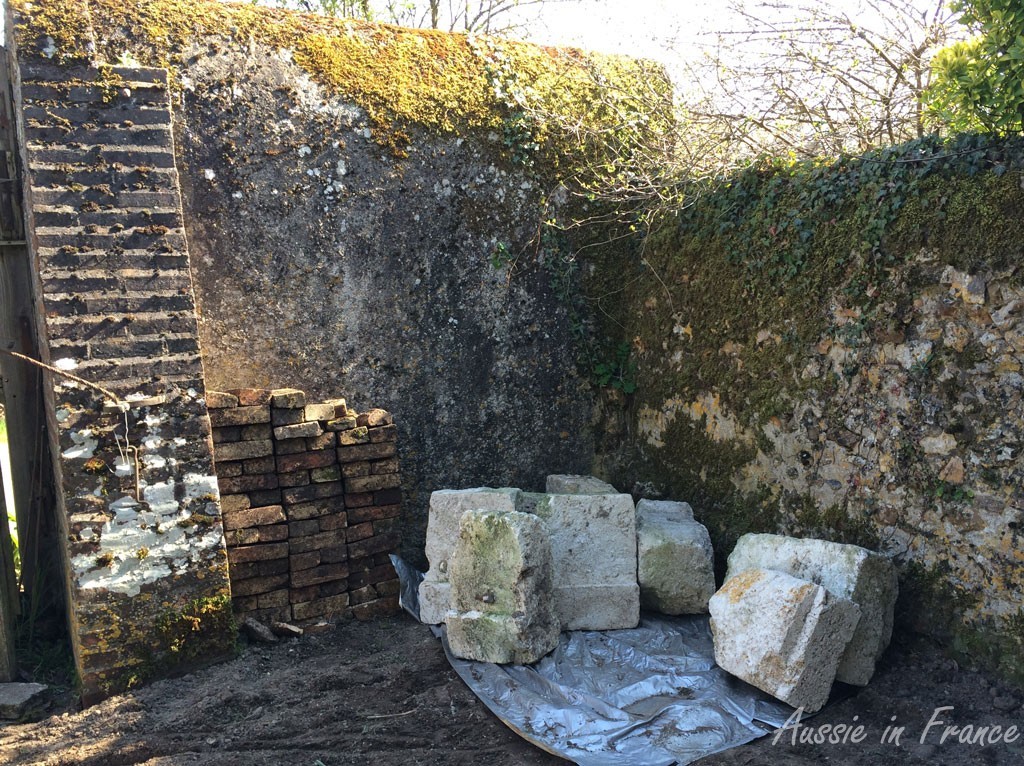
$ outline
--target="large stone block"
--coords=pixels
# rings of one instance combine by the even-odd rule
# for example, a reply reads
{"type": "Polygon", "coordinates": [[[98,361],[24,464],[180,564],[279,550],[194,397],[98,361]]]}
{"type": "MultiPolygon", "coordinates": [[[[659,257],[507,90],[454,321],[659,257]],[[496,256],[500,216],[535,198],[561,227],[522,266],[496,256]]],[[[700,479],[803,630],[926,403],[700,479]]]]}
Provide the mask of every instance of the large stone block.
{"type": "Polygon", "coordinates": [[[488,510],[506,512],[515,511],[520,490],[512,488],[497,489],[487,488],[476,488],[460,490],[440,490],[432,493],[430,499],[425,551],[429,564],[429,569],[419,589],[420,618],[424,623],[435,624],[443,622],[449,606],[448,561],[459,535],[461,515],[467,510],[488,510]]]}
{"type": "Polygon", "coordinates": [[[686,503],[642,500],[636,505],[638,576],[641,606],[670,615],[706,613],[708,601],[715,592],[715,582],[713,566],[713,550],[708,529],[693,519],[692,508],[686,503]]]}
{"type": "Polygon", "coordinates": [[[827,701],[840,659],[860,616],[860,608],[851,601],[837,597],[821,586],[784,573],[765,569],[749,569],[731,578],[711,599],[709,604],[716,662],[726,671],[791,705],[812,713],[819,710],[827,701]]]}
{"type": "Polygon", "coordinates": [[[573,475],[547,475],[545,489],[548,494],[616,494],[617,490],[611,485],[593,476],[573,475]]]}
{"type": "Polygon", "coordinates": [[[856,685],[866,685],[873,675],[876,663],[888,645],[892,632],[894,610],[898,587],[896,570],[886,557],[857,546],[812,539],[800,539],[768,534],[749,534],[741,537],[729,558],[726,580],[750,569],[773,569],[821,585],[838,597],[850,600],[860,607],[861,619],[839,665],[837,680],[856,685]]]}
{"type": "Polygon", "coordinates": [[[609,630],[635,627],[639,621],[639,588],[637,582],[636,525],[635,507],[629,494],[544,494],[522,493],[519,498],[519,510],[534,513],[545,522],[550,540],[554,565],[555,601],[563,630],[609,630]]]}
{"type": "Polygon", "coordinates": [[[449,576],[451,588],[451,609],[446,616],[449,646],[456,656],[484,662],[528,664],[538,660],[557,646],[560,627],[552,599],[552,551],[543,522],[535,516],[523,513],[468,510],[461,515],[459,538],[449,558],[449,576]]]}

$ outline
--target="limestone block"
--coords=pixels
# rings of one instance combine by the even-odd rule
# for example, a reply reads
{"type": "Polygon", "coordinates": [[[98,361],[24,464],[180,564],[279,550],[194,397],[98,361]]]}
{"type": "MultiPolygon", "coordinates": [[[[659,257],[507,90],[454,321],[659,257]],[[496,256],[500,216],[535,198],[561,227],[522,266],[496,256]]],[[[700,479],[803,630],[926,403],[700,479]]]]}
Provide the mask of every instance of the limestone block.
{"type": "Polygon", "coordinates": [[[551,494],[616,494],[617,490],[611,485],[593,476],[573,475],[547,475],[545,491],[551,494]]]}
{"type": "Polygon", "coordinates": [[[475,488],[460,490],[441,490],[431,493],[425,548],[429,569],[419,589],[420,618],[426,624],[437,624],[443,622],[449,606],[448,560],[458,538],[460,516],[467,510],[515,511],[520,489],[509,489],[475,488]]]}
{"type": "Polygon", "coordinates": [[[706,613],[708,601],[715,591],[715,582],[713,566],[713,550],[708,529],[693,519],[692,509],[687,503],[641,500],[636,506],[637,522],[638,576],[641,606],[670,615],[706,613]]]}
{"type": "Polygon", "coordinates": [[[852,601],[860,607],[861,619],[839,665],[837,680],[856,685],[866,685],[874,673],[876,661],[881,657],[891,638],[898,585],[895,569],[886,557],[857,546],[812,539],[799,539],[767,534],[749,534],[741,537],[729,558],[726,580],[746,570],[763,568],[776,570],[819,584],[838,597],[852,601]]]}
{"type": "Polygon", "coordinates": [[[552,551],[543,522],[535,516],[523,513],[468,510],[462,514],[458,540],[449,558],[449,575],[451,591],[451,608],[446,615],[449,647],[456,656],[484,662],[528,664],[538,660],[557,646],[560,629],[552,598],[552,551]]]}
{"type": "Polygon", "coordinates": [[[637,581],[636,528],[635,506],[629,494],[544,494],[522,493],[519,499],[519,510],[534,513],[545,522],[550,540],[554,565],[555,601],[562,628],[566,630],[609,630],[635,627],[639,621],[639,589],[637,581]]]}
{"type": "Polygon", "coordinates": [[[729,580],[711,599],[709,604],[716,662],[723,669],[786,703],[810,713],[819,710],[827,701],[840,659],[860,616],[860,608],[850,601],[836,597],[823,587],[781,572],[764,569],[748,569],[729,580]]]}

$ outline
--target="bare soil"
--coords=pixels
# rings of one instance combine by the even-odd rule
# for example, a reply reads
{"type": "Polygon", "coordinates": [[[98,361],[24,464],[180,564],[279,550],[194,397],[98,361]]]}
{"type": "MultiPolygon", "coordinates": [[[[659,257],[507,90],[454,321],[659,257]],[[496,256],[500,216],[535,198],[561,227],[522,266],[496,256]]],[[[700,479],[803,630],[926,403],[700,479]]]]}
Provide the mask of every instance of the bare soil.
{"type": "MultiPolygon", "coordinates": [[[[145,765],[150,766],[312,766],[430,764],[542,765],[565,763],[522,740],[493,716],[450,669],[440,644],[425,627],[404,615],[367,623],[347,622],[324,634],[246,648],[237,659],[182,678],[161,681],[80,712],[54,712],[41,721],[0,727],[0,763],[15,766],[33,764],[91,766],[145,765]]],[[[792,745],[792,731],[774,741],[772,736],[700,761],[701,766],[757,764],[902,764],[1024,764],[1024,741],[984,745],[958,743],[959,733],[939,743],[945,726],[930,728],[923,744],[919,740],[936,708],[953,707],[936,715],[948,725],[981,727],[1024,727],[1019,693],[979,673],[963,670],[923,639],[897,639],[870,686],[803,723],[810,727],[845,724],[864,726],[863,742],[842,744],[818,743],[792,745]],[[898,745],[879,741],[888,725],[906,727],[898,745]]]]}

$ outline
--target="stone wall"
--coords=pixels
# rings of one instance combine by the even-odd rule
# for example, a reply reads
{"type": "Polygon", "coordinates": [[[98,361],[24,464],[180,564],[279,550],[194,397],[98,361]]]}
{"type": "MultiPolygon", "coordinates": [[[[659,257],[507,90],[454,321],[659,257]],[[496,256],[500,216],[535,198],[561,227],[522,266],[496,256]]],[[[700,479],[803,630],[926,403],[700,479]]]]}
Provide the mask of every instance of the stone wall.
{"type": "Polygon", "coordinates": [[[397,429],[390,414],[377,408],[361,414],[349,410],[342,399],[307,404],[304,392],[294,389],[234,389],[226,393],[208,392],[207,401],[211,419],[235,614],[267,621],[304,621],[352,616],[361,619],[397,611],[398,580],[387,554],[398,546],[397,520],[401,509],[400,475],[396,447],[397,429]]]}
{"type": "Polygon", "coordinates": [[[59,375],[50,375],[46,396],[58,490],[58,523],[62,532],[73,645],[85,702],[93,701],[151,675],[225,656],[233,644],[225,553],[196,318],[175,165],[167,73],[162,69],[58,67],[41,55],[34,40],[24,40],[20,85],[30,246],[38,279],[35,289],[44,362],[106,388],[106,394],[59,375]]]}
{"type": "MultiPolygon", "coordinates": [[[[858,201],[888,193],[888,173],[900,173],[900,163],[882,164],[879,194],[851,170],[828,188],[847,183],[855,202],[823,208],[815,222],[801,193],[822,188],[821,176],[775,178],[767,172],[742,178],[751,206],[730,209],[727,227],[721,220],[735,191],[727,189],[695,206],[696,213],[668,223],[647,246],[651,274],[639,273],[629,287],[619,317],[638,364],[638,391],[605,413],[610,432],[598,459],[598,474],[621,486],[688,500],[711,531],[720,558],[744,532],[776,532],[854,543],[882,551],[897,563],[902,577],[898,623],[948,640],[973,660],[985,660],[1008,675],[1024,678],[1021,649],[1024,644],[1024,488],[1022,370],[1024,289],[1020,264],[1024,200],[1019,171],[1007,175],[999,157],[1019,155],[1020,145],[992,143],[975,150],[975,162],[912,185],[875,248],[864,247],[864,210],[879,206],[858,201]],[[804,266],[790,269],[799,234],[765,224],[790,215],[803,219],[809,244],[804,266]]],[[[622,280],[621,264],[612,263],[608,274],[622,280]]],[[[939,159],[953,153],[938,146],[939,159]]]]}

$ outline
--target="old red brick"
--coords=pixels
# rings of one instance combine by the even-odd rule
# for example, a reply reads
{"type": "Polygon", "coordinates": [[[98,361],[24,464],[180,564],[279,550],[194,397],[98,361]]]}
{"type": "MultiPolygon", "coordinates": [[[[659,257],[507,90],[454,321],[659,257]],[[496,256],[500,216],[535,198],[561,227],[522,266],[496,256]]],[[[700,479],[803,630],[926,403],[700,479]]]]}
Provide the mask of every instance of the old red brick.
{"type": "Polygon", "coordinates": [[[305,470],[296,471],[278,474],[280,486],[284,488],[289,488],[309,485],[311,482],[310,472],[305,470]]]}
{"type": "Polygon", "coordinates": [[[227,512],[248,509],[251,505],[249,496],[243,494],[239,495],[221,494],[221,507],[223,512],[227,512]]]}
{"type": "Polygon", "coordinates": [[[239,407],[228,409],[214,409],[209,412],[211,425],[215,427],[245,425],[268,422],[270,418],[270,408],[266,406],[254,406],[250,407],[239,407]]]}
{"type": "Polygon", "coordinates": [[[339,447],[337,451],[339,463],[347,463],[365,460],[374,460],[392,457],[396,454],[396,447],[394,441],[376,444],[367,444],[339,447]]]}
{"type": "Polygon", "coordinates": [[[258,605],[258,609],[276,608],[289,606],[289,589],[279,589],[268,593],[262,594],[257,597],[258,605]]]}
{"type": "Polygon", "coordinates": [[[344,492],[340,482],[325,482],[327,483],[314,484],[304,487],[294,488],[285,490],[281,493],[285,502],[291,504],[297,504],[339,496],[344,492]]]}
{"type": "Polygon", "coordinates": [[[389,425],[393,423],[392,415],[388,411],[378,408],[374,408],[357,416],[357,425],[361,426],[376,427],[389,425]]]}
{"type": "Polygon", "coordinates": [[[335,463],[336,457],[333,450],[323,450],[314,452],[308,452],[301,454],[277,457],[277,471],[282,472],[288,472],[328,466],[335,463]]]}
{"type": "Polygon", "coordinates": [[[244,388],[238,389],[230,389],[229,393],[237,397],[239,404],[243,406],[256,406],[269,405],[271,402],[271,392],[263,389],[244,388]]]}
{"type": "Polygon", "coordinates": [[[399,471],[399,463],[397,457],[384,460],[376,461],[371,464],[371,473],[375,475],[386,474],[397,474],[399,471]]]}
{"type": "Polygon", "coordinates": [[[366,477],[355,477],[345,480],[345,487],[347,492],[354,493],[370,492],[399,487],[401,482],[400,474],[380,474],[366,477]]]}
{"type": "Polygon", "coordinates": [[[271,403],[274,408],[296,408],[300,409],[304,407],[306,402],[305,393],[299,389],[289,388],[282,388],[271,391],[271,403]]]}
{"type": "Polygon", "coordinates": [[[321,564],[320,551],[310,551],[310,552],[292,555],[289,557],[290,567],[293,572],[311,568],[321,564]]]}
{"type": "Polygon", "coordinates": [[[343,505],[340,499],[329,499],[303,504],[293,505],[288,508],[288,516],[290,520],[301,520],[323,516],[327,514],[343,510],[343,505]]]}
{"type": "Polygon", "coordinates": [[[276,471],[276,463],[273,456],[248,459],[243,461],[244,472],[247,474],[257,474],[270,473],[276,471]]]}
{"type": "Polygon", "coordinates": [[[283,587],[287,587],[289,580],[289,576],[285,574],[266,577],[259,577],[247,579],[232,583],[232,593],[238,596],[249,596],[263,594],[283,587]]]}
{"type": "Polygon", "coordinates": [[[298,422],[298,423],[287,425],[279,425],[275,424],[274,433],[274,437],[279,440],[283,440],[297,438],[307,438],[320,436],[323,432],[318,422],[298,422]]]}
{"type": "Polygon", "coordinates": [[[356,419],[354,416],[342,416],[328,422],[324,425],[327,430],[332,432],[349,430],[357,426],[356,419]]]}
{"type": "Polygon", "coordinates": [[[273,454],[273,443],[269,440],[261,441],[244,441],[216,444],[214,450],[214,457],[217,462],[221,462],[233,460],[244,460],[252,458],[258,458],[273,454]]]}
{"type": "Polygon", "coordinates": [[[400,514],[401,506],[396,504],[395,505],[377,506],[371,506],[360,508],[354,508],[348,511],[348,523],[355,524],[383,519],[397,518],[400,514]]]}
{"type": "Polygon", "coordinates": [[[312,568],[291,572],[290,581],[293,587],[303,587],[346,578],[348,574],[348,569],[346,563],[337,563],[335,564],[322,564],[312,568]]]}
{"type": "Polygon", "coordinates": [[[327,564],[331,563],[348,562],[348,557],[347,546],[343,545],[336,545],[338,546],[320,548],[320,556],[321,562],[327,564]]]}
{"type": "Polygon", "coordinates": [[[318,520],[320,531],[326,531],[346,528],[348,524],[347,513],[338,513],[320,517],[318,520]]]}
{"type": "Polygon", "coordinates": [[[299,454],[307,451],[306,444],[307,440],[303,438],[294,438],[296,439],[278,440],[275,444],[275,451],[278,456],[285,455],[299,454]]]}
{"type": "Polygon", "coordinates": [[[368,585],[357,589],[349,591],[350,604],[355,605],[372,601],[379,597],[373,586],[368,585]]]}
{"type": "Polygon", "coordinates": [[[289,550],[293,554],[303,553],[341,545],[346,542],[345,530],[332,530],[290,539],[288,545],[289,550]]]}
{"type": "Polygon", "coordinates": [[[274,543],[272,544],[243,546],[227,550],[229,563],[259,561],[281,558],[287,558],[289,551],[289,543],[274,543]]]}
{"type": "Polygon", "coordinates": [[[332,432],[328,432],[316,437],[311,437],[306,439],[306,445],[308,450],[313,451],[326,449],[330,449],[336,446],[337,442],[336,434],[332,432]]]}
{"type": "Polygon", "coordinates": [[[328,618],[342,616],[348,613],[348,594],[339,594],[339,595],[322,598],[306,603],[292,603],[293,618],[297,620],[307,620],[317,618],[328,618]]]}
{"type": "Polygon", "coordinates": [[[288,525],[290,537],[293,539],[299,537],[315,534],[320,531],[319,519],[308,519],[310,520],[290,521],[288,525]]]}
{"type": "Polygon", "coordinates": [[[366,539],[374,534],[373,530],[373,526],[371,522],[366,522],[347,527],[347,541],[350,543],[366,539]]]}
{"type": "Polygon", "coordinates": [[[278,488],[278,479],[276,474],[264,474],[260,475],[245,475],[238,477],[218,479],[218,484],[221,494],[237,494],[259,490],[270,490],[278,488]]]}
{"type": "Polygon", "coordinates": [[[240,404],[238,398],[228,393],[208,390],[207,389],[205,397],[206,405],[208,409],[220,409],[237,407],[240,404]]]}
{"type": "Polygon", "coordinates": [[[292,604],[311,601],[317,598],[321,595],[321,590],[318,586],[315,585],[302,588],[292,588],[290,592],[290,601],[292,604]]]}
{"type": "Polygon", "coordinates": [[[389,425],[376,428],[371,428],[369,431],[370,442],[375,443],[392,442],[397,440],[397,427],[393,425],[389,425]]]}
{"type": "Polygon", "coordinates": [[[344,496],[344,500],[346,508],[355,508],[372,505],[374,502],[374,493],[351,493],[344,496]]]}
{"type": "Polygon", "coordinates": [[[368,477],[372,472],[371,463],[367,461],[349,463],[341,465],[341,473],[344,478],[368,477]]]}
{"type": "Polygon", "coordinates": [[[344,446],[365,444],[369,442],[369,435],[367,427],[358,427],[346,431],[342,431],[337,433],[338,444],[344,446]]]}
{"type": "Polygon", "coordinates": [[[398,543],[397,534],[390,532],[383,535],[377,535],[348,545],[349,558],[353,559],[380,552],[386,552],[394,550],[398,543]]]}

